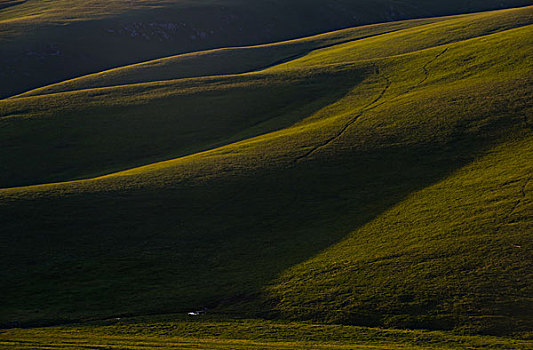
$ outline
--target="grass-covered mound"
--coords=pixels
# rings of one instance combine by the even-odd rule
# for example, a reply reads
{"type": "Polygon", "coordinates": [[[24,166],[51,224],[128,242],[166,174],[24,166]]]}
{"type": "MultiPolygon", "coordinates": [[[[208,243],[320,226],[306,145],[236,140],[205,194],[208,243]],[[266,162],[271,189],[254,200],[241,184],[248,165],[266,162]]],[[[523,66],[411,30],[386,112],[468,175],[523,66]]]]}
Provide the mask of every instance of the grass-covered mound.
{"type": "Polygon", "coordinates": [[[248,45],[280,41],[352,26],[405,19],[428,17],[528,5],[529,0],[477,0],[473,1],[411,0],[396,1],[387,0],[163,0],[0,0],[0,97],[10,96],[34,88],[106,69],[182,53],[213,48],[248,45]]]}
{"type": "Polygon", "coordinates": [[[325,48],[257,73],[156,82],[62,92],[0,101],[3,114],[1,130],[12,129],[12,150],[1,154],[10,164],[5,181],[17,181],[16,171],[29,174],[25,181],[36,184],[56,176],[65,180],[105,171],[114,164],[118,167],[179,153],[191,155],[90,179],[0,190],[0,209],[3,225],[0,240],[1,288],[5,296],[0,315],[2,324],[40,324],[138,314],[184,312],[204,307],[228,317],[254,316],[361,325],[445,329],[504,334],[523,333],[532,330],[527,311],[531,309],[531,212],[532,134],[531,8],[475,16],[423,25],[325,48]],[[71,162],[73,171],[52,173],[67,159],[68,151],[81,156],[71,162]],[[30,151],[35,138],[42,138],[41,148],[30,151]],[[51,139],[63,146],[50,149],[51,139]],[[152,150],[137,158],[140,149],[152,150]]]}
{"type": "MultiPolygon", "coordinates": [[[[501,11],[432,20],[412,21],[357,28],[279,44],[237,49],[209,51],[191,55],[180,56],[112,70],[37,89],[16,98],[0,101],[1,128],[0,135],[0,188],[86,178],[193,153],[289,126],[338,100],[367,76],[366,83],[356,89],[365,92],[367,84],[375,84],[378,90],[381,83],[375,76],[373,61],[400,54],[407,54],[440,45],[459,41],[533,23],[533,13],[530,8],[501,11]],[[285,62],[257,73],[175,80],[187,73],[200,75],[231,73],[239,66],[247,66],[248,70],[294,56],[292,63],[285,62]],[[307,54],[309,49],[330,46],[307,54]],[[358,65],[345,65],[360,60],[358,65]],[[345,44],[329,46],[341,42],[345,44]]],[[[411,79],[418,79],[426,62],[420,62],[411,79]]],[[[342,99],[338,104],[350,111],[358,108],[342,99]]],[[[334,114],[327,111],[320,116],[334,114]]],[[[404,72],[412,67],[403,67],[404,72]]]]}

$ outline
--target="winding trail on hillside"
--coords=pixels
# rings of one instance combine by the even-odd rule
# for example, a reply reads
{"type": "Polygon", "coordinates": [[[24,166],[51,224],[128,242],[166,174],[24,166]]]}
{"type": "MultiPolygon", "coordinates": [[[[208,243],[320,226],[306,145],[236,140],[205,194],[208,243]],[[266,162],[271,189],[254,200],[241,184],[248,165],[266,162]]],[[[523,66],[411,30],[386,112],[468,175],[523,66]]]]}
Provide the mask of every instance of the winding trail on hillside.
{"type": "Polygon", "coordinates": [[[501,225],[497,226],[494,231],[494,233],[498,233],[502,228],[505,225],[509,223],[509,220],[511,216],[523,201],[526,197],[526,190],[527,186],[533,178],[533,176],[529,176],[524,182],[519,190],[520,196],[515,202],[511,208],[507,213],[501,220],[501,225]]]}
{"type": "Polygon", "coordinates": [[[438,59],[444,54],[448,51],[449,47],[446,47],[443,51],[438,54],[431,60],[425,64],[422,68],[424,72],[425,77],[415,86],[415,88],[419,86],[425,82],[429,77],[429,75],[428,66],[435,62],[438,59]]]}
{"type": "Polygon", "coordinates": [[[446,47],[445,49],[438,54],[425,64],[422,68],[424,74],[424,78],[421,81],[407,89],[403,94],[408,93],[419,87],[428,80],[430,75],[429,72],[428,67],[437,60],[444,54],[448,51],[449,47],[446,47]]]}
{"type": "Polygon", "coordinates": [[[513,206],[507,215],[505,216],[504,221],[506,221],[510,216],[522,202],[526,197],[526,188],[529,183],[533,177],[533,176],[528,177],[526,180],[523,184],[520,190],[521,198],[518,199],[513,206]]]}
{"type": "MultiPolygon", "coordinates": [[[[314,147],[302,155],[295,158],[294,163],[297,163],[326,147],[344,134],[348,128],[360,118],[363,114],[376,108],[386,102],[380,102],[391,85],[392,83],[390,79],[385,75],[385,85],[383,89],[375,99],[361,109],[359,113],[353,117],[334,135],[321,144],[314,147]]],[[[448,51],[449,47],[447,47],[435,56],[422,67],[424,75],[423,79],[403,92],[403,94],[407,93],[417,88],[427,81],[430,75],[428,67],[448,51]]],[[[379,68],[374,64],[375,75],[379,75],[379,68]]]]}
{"type": "Polygon", "coordinates": [[[391,80],[387,77],[385,77],[385,86],[378,96],[371,102],[364,107],[358,114],[353,117],[333,136],[328,139],[323,143],[314,147],[304,154],[294,159],[295,163],[300,161],[308,157],[321,149],[326,147],[344,134],[348,128],[360,118],[364,113],[369,111],[375,108],[381,104],[375,104],[380,101],[383,97],[391,85],[391,80]]]}

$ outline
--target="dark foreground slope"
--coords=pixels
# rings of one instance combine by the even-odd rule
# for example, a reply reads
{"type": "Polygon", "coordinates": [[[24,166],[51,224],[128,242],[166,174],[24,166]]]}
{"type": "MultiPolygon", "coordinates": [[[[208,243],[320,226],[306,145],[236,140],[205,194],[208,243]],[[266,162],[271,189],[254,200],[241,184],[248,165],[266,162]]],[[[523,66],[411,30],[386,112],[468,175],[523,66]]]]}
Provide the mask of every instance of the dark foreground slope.
{"type": "MultiPolygon", "coordinates": [[[[29,102],[49,108],[46,99],[90,98],[93,93],[100,103],[127,105],[135,88],[168,94],[181,84],[189,84],[196,105],[213,105],[213,110],[205,118],[216,123],[228,110],[243,103],[237,81],[252,85],[282,81],[274,89],[256,90],[261,98],[244,100],[260,107],[263,98],[281,102],[281,107],[268,113],[285,121],[269,132],[203,152],[93,179],[0,190],[2,290],[4,298],[1,314],[3,324],[37,324],[105,318],[124,315],[184,312],[204,307],[226,317],[256,316],[363,325],[444,329],[503,334],[524,333],[532,329],[530,317],[532,285],[531,232],[531,177],[533,160],[532,105],[533,84],[531,66],[533,25],[525,23],[441,45],[458,25],[453,21],[381,35],[327,48],[258,73],[216,78],[213,99],[204,96],[204,80],[187,80],[68,92],[1,101],[14,110],[29,102]],[[341,77],[341,92],[332,96],[330,86],[315,78],[341,77]],[[393,42],[421,48],[387,54],[393,42]],[[306,98],[320,102],[310,110],[297,102],[306,98]],[[285,97],[294,96],[296,109],[285,110],[285,97]],[[215,92],[227,82],[231,87],[218,97],[215,92]],[[382,52],[375,58],[364,56],[367,52],[382,52]]],[[[5,116],[6,122],[27,120],[29,130],[45,130],[57,117],[31,119],[35,107],[5,116]]],[[[254,116],[252,109],[242,115],[243,131],[254,116]]],[[[470,24],[474,32],[487,23],[473,17],[470,24]]],[[[498,12],[502,23],[517,10],[498,12]]],[[[85,119],[98,118],[88,103],[85,119]]],[[[194,119],[195,108],[180,117],[194,119]]],[[[146,118],[144,128],[150,130],[151,118],[146,118]]],[[[530,17],[530,7],[522,15],[530,17]]]]}
{"type": "Polygon", "coordinates": [[[440,0],[413,1],[371,0],[253,0],[145,0],[139,1],[117,0],[59,0],[45,1],[37,0],[15,1],[3,0],[0,4],[0,98],[63,80],[115,67],[161,57],[211,48],[254,44],[284,40],[351,26],[404,19],[453,14],[526,5],[531,3],[527,0],[444,1],[440,0]]]}

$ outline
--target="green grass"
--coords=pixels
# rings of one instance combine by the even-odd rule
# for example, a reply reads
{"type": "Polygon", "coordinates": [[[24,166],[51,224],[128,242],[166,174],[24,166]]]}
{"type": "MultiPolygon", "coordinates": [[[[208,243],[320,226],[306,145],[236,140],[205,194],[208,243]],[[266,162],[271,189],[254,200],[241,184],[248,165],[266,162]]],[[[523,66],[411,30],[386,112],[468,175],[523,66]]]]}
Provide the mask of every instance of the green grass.
{"type": "MultiPolygon", "coordinates": [[[[275,62],[279,51],[301,52],[302,48],[319,47],[327,43],[349,40],[353,42],[316,51],[288,63],[281,64],[262,72],[238,75],[172,80],[176,70],[201,70],[205,67],[227,67],[227,56],[214,52],[186,56],[191,63],[183,67],[183,56],[171,58],[151,69],[153,63],[123,68],[43,88],[27,94],[45,94],[66,90],[76,90],[67,93],[0,100],[0,169],[0,187],[10,187],[91,177],[189,154],[286,127],[339,100],[334,106],[344,106],[344,111],[324,109],[318,116],[333,116],[352,111],[367,101],[359,96],[374,93],[373,89],[380,89],[381,82],[375,79],[372,64],[383,64],[388,56],[411,53],[442,43],[454,42],[527,24],[533,21],[531,8],[442,19],[430,24],[420,21],[360,28],[277,45],[235,50],[231,55],[242,54],[234,63],[242,66],[246,62],[257,62],[256,57],[261,54],[275,62]],[[357,100],[340,98],[355,87],[357,100]],[[120,85],[104,89],[93,87],[102,85],[120,85]],[[360,40],[355,38],[392,31],[360,40]],[[165,80],[144,83],[147,78],[165,80]],[[391,45],[395,39],[405,45],[391,45]],[[375,47],[388,48],[381,51],[375,47]]],[[[463,71],[457,71],[457,60],[449,62],[446,72],[454,79],[479,62],[497,67],[500,62],[492,54],[464,66],[463,71]]],[[[406,85],[423,78],[423,73],[413,65],[403,64],[401,74],[409,74],[406,85]]],[[[513,43],[504,43],[497,55],[513,49],[513,43]]],[[[404,92],[405,87],[394,84],[395,94],[404,92]]],[[[490,46],[477,45],[477,49],[492,51],[490,46]]],[[[423,67],[426,58],[421,57],[418,62],[423,67]]]]}
{"type": "Polygon", "coordinates": [[[466,331],[479,331],[491,333],[507,333],[515,331],[517,326],[511,319],[519,322],[524,330],[531,328],[529,309],[531,291],[530,245],[527,233],[533,224],[527,214],[531,212],[531,176],[533,169],[523,163],[532,164],[532,138],[526,141],[505,144],[441,181],[411,195],[367,224],[349,234],[345,239],[311,259],[285,272],[270,289],[269,300],[276,300],[275,306],[284,318],[319,319],[337,323],[378,324],[393,327],[424,328],[431,324],[435,328],[450,328],[460,322],[466,331]]]}
{"type": "Polygon", "coordinates": [[[264,67],[275,66],[286,67],[279,62],[295,60],[301,56],[306,56],[299,61],[305,66],[314,60],[318,60],[319,64],[343,62],[366,59],[373,59],[412,52],[431,47],[489,34],[532,23],[533,15],[528,8],[507,10],[505,17],[498,12],[396,22],[357,27],[285,42],[248,47],[218,49],[169,57],[97,73],[44,87],[24,93],[19,96],[28,96],[120,85],[167,80],[191,77],[240,73],[258,70],[264,67]],[[329,48],[336,44],[335,52],[329,48]]]}
{"type": "Polygon", "coordinates": [[[181,316],[172,315],[163,322],[153,318],[112,320],[95,324],[29,329],[13,329],[0,332],[0,348],[4,347],[12,349],[82,349],[89,348],[122,349],[126,347],[130,349],[310,349],[492,349],[527,349],[531,347],[532,342],[485,336],[460,336],[443,332],[392,330],[346,326],[288,322],[284,323],[258,320],[186,320],[181,316]],[[176,318],[172,322],[167,319],[176,318]]]}
{"type": "MultiPolygon", "coordinates": [[[[88,89],[81,83],[79,90],[0,100],[0,161],[3,186],[63,182],[1,189],[0,279],[3,295],[0,322],[5,325],[35,326],[136,315],[182,313],[204,307],[223,320],[246,317],[312,321],[318,323],[428,329],[527,337],[532,328],[528,312],[531,308],[531,175],[533,162],[531,44],[533,29],[530,8],[452,18],[317,50],[288,62],[254,73],[149,82],[88,89]]],[[[8,337],[55,337],[50,329],[5,331],[8,337]]],[[[308,341],[298,339],[260,337],[256,341],[308,341]]],[[[58,337],[79,337],[70,328],[58,337]]],[[[109,338],[118,345],[127,338],[109,338]]],[[[178,331],[175,337],[188,337],[187,332],[178,331]]],[[[392,347],[401,347],[392,336],[392,347]]],[[[494,338],[474,338],[484,342],[494,338]]]]}
{"type": "MultiPolygon", "coordinates": [[[[428,23],[433,23],[450,19],[448,18],[431,18],[378,24],[351,28],[304,38],[269,44],[241,47],[225,48],[202,51],[167,57],[113,69],[84,76],[70,80],[28,91],[15,97],[32,96],[53,93],[148,82],[152,82],[194,77],[235,74],[256,71],[293,60],[314,50],[378,35],[418,26],[428,23]]],[[[528,18],[520,15],[519,22],[528,18]]],[[[512,10],[520,13],[522,10],[512,10]]]]}
{"type": "Polygon", "coordinates": [[[83,91],[58,95],[5,100],[0,102],[2,144],[0,184],[5,187],[66,180],[108,173],[200,151],[241,139],[285,127],[338,99],[354,82],[363,79],[360,71],[323,72],[317,71],[304,75],[295,72],[291,74],[263,74],[244,76],[231,76],[128,86],[112,89],[83,91]],[[270,93],[274,89],[280,93],[270,93]]]}
{"type": "Polygon", "coordinates": [[[10,96],[46,85],[105,70],[187,52],[232,46],[240,46],[281,41],[353,26],[407,19],[454,14],[509,7],[530,5],[529,0],[480,0],[470,1],[404,0],[400,1],[384,0],[253,0],[144,0],[140,1],[114,0],[38,0],[14,1],[3,0],[0,4],[0,97],[10,96]]]}

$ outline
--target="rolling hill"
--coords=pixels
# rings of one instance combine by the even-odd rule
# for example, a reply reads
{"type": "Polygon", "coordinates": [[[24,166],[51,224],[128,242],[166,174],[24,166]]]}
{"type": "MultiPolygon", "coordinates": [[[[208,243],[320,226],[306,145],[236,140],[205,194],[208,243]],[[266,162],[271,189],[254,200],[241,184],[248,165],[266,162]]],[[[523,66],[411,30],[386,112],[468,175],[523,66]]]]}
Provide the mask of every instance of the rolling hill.
{"type": "MultiPolygon", "coordinates": [[[[0,106],[3,126],[0,130],[0,188],[85,178],[185,155],[288,126],[336,101],[374,70],[372,61],[349,67],[345,62],[375,60],[397,55],[402,55],[530,24],[533,18],[529,8],[497,12],[421,21],[412,21],[356,28],[284,43],[247,48],[210,51],[164,59],[107,71],[30,91],[15,98],[5,99],[0,106]],[[176,80],[192,72],[201,75],[223,75],[176,80]],[[261,71],[238,75],[238,67],[247,66],[247,72],[255,67],[261,71]],[[262,69],[271,63],[272,69],[262,69]],[[290,65],[286,58],[293,57],[290,65]]],[[[358,108],[347,103],[348,110],[358,108]]]]}
{"type": "Polygon", "coordinates": [[[253,0],[133,0],[1,0],[0,5],[0,97],[11,96],[31,89],[108,69],[178,54],[206,49],[267,43],[290,39],[358,25],[407,19],[456,14],[517,6],[530,5],[530,0],[474,0],[468,1],[398,0],[253,0]]]}
{"type": "Polygon", "coordinates": [[[533,7],[361,27],[277,44],[207,51],[124,67],[44,87],[0,101],[0,176],[1,254],[2,326],[34,326],[129,316],[181,313],[204,308],[220,319],[255,318],[394,328],[417,328],[524,337],[531,332],[532,261],[531,257],[533,145],[533,75],[530,59],[533,54],[533,7]]]}

